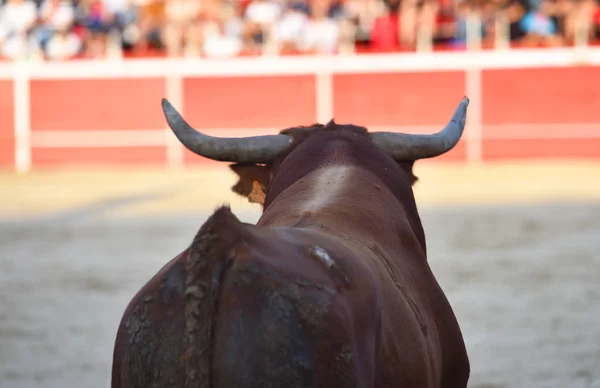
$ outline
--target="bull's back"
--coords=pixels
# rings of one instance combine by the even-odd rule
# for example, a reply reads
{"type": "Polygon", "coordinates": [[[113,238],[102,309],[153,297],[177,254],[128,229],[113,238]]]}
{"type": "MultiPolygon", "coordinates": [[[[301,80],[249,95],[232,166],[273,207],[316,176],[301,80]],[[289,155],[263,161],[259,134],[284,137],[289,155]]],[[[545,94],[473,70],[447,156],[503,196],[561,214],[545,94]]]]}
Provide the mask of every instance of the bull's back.
{"type": "Polygon", "coordinates": [[[113,363],[113,388],[148,387],[341,387],[371,387],[375,378],[376,358],[380,325],[380,307],[373,282],[350,251],[341,251],[335,243],[319,240],[300,231],[281,232],[243,225],[228,211],[219,211],[204,224],[188,250],[163,268],[133,299],[125,312],[118,332],[113,363]]]}
{"type": "Polygon", "coordinates": [[[213,382],[215,387],[371,387],[374,380],[378,311],[373,287],[360,292],[360,299],[352,300],[352,292],[361,287],[356,275],[360,271],[339,267],[343,257],[305,236],[297,237],[265,230],[254,235],[253,240],[237,251],[235,261],[224,276],[215,323],[213,366],[213,382]]]}

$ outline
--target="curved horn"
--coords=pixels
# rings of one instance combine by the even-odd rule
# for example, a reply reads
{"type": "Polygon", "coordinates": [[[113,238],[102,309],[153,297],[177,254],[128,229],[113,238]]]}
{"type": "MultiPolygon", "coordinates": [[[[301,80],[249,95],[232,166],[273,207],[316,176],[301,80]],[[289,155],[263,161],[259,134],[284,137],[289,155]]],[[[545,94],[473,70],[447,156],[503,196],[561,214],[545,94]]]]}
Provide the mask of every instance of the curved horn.
{"type": "Polygon", "coordinates": [[[266,163],[272,160],[283,151],[288,148],[292,141],[292,138],[285,135],[270,135],[239,138],[221,138],[209,136],[201,133],[192,128],[181,116],[168,100],[162,98],[162,108],[169,126],[182,144],[191,151],[197,154],[213,160],[241,163],[266,163]]]}
{"type": "Polygon", "coordinates": [[[382,149],[395,160],[402,161],[413,161],[419,159],[435,157],[451,150],[458,142],[463,132],[465,126],[467,109],[469,102],[468,98],[464,96],[449,122],[444,129],[437,133],[428,135],[395,133],[385,132],[372,133],[371,136],[373,143],[382,149]]]}

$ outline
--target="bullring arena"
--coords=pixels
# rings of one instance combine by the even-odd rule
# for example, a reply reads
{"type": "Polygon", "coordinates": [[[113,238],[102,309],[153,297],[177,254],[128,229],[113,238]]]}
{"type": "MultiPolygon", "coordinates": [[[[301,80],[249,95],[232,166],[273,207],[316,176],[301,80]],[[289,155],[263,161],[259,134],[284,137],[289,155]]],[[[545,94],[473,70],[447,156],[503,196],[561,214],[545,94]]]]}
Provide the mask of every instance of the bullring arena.
{"type": "Polygon", "coordinates": [[[228,203],[241,220],[255,223],[261,210],[230,192],[235,177],[224,164],[210,163],[184,150],[167,128],[158,103],[167,96],[194,126],[216,136],[243,136],[270,133],[287,126],[329,121],[360,124],[372,129],[431,134],[445,125],[463,94],[472,98],[464,137],[451,152],[435,160],[417,161],[415,193],[426,233],[430,265],[458,317],[471,360],[470,388],[600,388],[600,98],[600,48],[588,49],[589,64],[582,66],[579,52],[558,48],[538,52],[442,54],[438,57],[392,55],[347,57],[189,62],[176,60],[134,61],[120,63],[53,64],[20,67],[0,66],[0,296],[0,388],[106,387],[110,385],[111,359],[117,327],[125,307],[136,291],[169,260],[185,249],[208,215],[220,204],[228,203]]]}
{"type": "MultiPolygon", "coordinates": [[[[600,265],[600,162],[562,161],[557,162],[499,163],[477,166],[423,162],[414,168],[419,178],[415,191],[426,232],[431,265],[459,318],[472,363],[471,387],[600,387],[600,321],[598,276],[600,265]]],[[[235,179],[225,166],[179,170],[142,168],[132,169],[77,169],[37,172],[24,176],[2,173],[0,284],[3,309],[0,324],[0,361],[3,387],[108,387],[112,350],[117,324],[129,299],[163,264],[186,247],[209,213],[220,203],[229,203],[242,221],[255,222],[260,210],[228,191],[235,179]]]]}

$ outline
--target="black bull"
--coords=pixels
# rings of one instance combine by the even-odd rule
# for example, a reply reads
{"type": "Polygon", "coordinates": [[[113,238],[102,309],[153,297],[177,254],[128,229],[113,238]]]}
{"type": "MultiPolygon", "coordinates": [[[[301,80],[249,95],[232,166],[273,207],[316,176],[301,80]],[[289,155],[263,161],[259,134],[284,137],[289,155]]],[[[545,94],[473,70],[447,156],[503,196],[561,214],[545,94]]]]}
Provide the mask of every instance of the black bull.
{"type": "Polygon", "coordinates": [[[291,128],[277,135],[242,139],[217,139],[194,131],[165,100],[162,104],[169,124],[184,145],[198,154],[218,160],[237,162],[231,168],[240,178],[233,191],[263,205],[263,213],[256,226],[242,223],[225,206],[217,210],[202,226],[189,247],[163,267],[133,298],[125,310],[117,335],[114,352],[112,388],[153,387],[466,387],[470,372],[469,361],[459,326],[450,305],[427,264],[425,237],[413,195],[413,163],[418,159],[437,156],[453,148],[463,133],[468,102],[465,97],[447,126],[435,135],[412,135],[389,133],[369,133],[365,128],[349,125],[330,124],[291,128]]]}

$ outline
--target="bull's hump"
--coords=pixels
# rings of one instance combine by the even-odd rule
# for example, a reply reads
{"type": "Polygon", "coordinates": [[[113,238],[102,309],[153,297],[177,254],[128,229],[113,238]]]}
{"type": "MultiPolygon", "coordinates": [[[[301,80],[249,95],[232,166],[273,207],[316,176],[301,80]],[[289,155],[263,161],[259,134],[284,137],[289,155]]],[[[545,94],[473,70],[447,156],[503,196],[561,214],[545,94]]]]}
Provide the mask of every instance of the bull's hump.
{"type": "Polygon", "coordinates": [[[332,165],[320,169],[314,172],[308,179],[307,183],[310,188],[306,199],[302,204],[302,210],[309,212],[313,211],[317,211],[325,207],[329,204],[333,202],[346,190],[350,184],[354,168],[353,166],[343,165],[332,165]]]}

